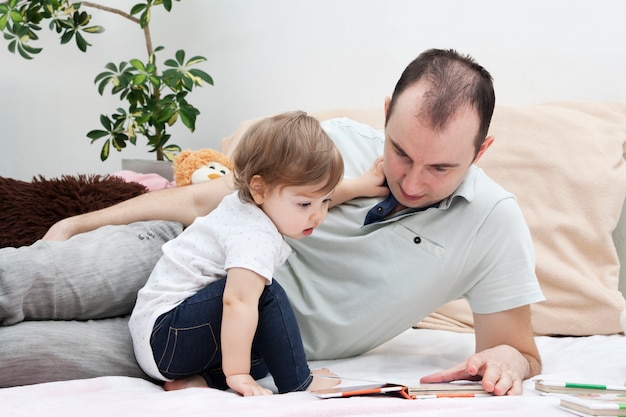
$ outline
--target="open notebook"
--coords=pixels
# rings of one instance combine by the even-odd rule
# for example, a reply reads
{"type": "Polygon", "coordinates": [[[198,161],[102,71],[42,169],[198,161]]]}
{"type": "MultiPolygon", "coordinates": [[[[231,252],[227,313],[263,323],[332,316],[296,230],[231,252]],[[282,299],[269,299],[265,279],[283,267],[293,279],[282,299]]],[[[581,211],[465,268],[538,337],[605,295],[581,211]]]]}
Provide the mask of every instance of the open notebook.
{"type": "Polygon", "coordinates": [[[480,383],[465,381],[457,381],[449,383],[443,383],[421,384],[407,386],[399,384],[385,383],[352,384],[344,385],[345,381],[341,386],[322,390],[312,391],[313,394],[321,398],[335,398],[370,395],[394,395],[408,399],[420,399],[466,397],[486,396],[491,395],[484,390],[480,383]]]}

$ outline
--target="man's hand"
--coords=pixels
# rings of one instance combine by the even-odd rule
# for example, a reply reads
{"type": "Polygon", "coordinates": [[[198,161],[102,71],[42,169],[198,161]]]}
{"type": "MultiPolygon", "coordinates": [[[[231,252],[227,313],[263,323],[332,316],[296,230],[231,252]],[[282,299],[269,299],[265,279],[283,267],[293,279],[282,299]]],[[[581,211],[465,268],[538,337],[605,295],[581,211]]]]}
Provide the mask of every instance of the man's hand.
{"type": "Polygon", "coordinates": [[[271,395],[273,394],[272,391],[259,385],[250,375],[246,374],[235,374],[237,375],[232,375],[226,378],[226,381],[229,387],[235,391],[243,396],[271,395]]]}
{"type": "Polygon", "coordinates": [[[472,355],[463,363],[444,371],[438,372],[421,378],[420,383],[426,383],[447,382],[457,380],[482,380],[482,385],[485,390],[496,395],[522,395],[522,383],[525,377],[529,372],[529,362],[521,353],[511,346],[500,345],[472,355]]]}
{"type": "Polygon", "coordinates": [[[485,390],[496,395],[522,395],[522,381],[541,372],[541,360],[534,339],[530,317],[530,309],[527,305],[516,308],[491,314],[473,314],[476,343],[476,353],[470,356],[467,361],[449,369],[426,376],[421,379],[422,383],[445,382],[464,379],[475,380],[482,380],[482,385],[485,390]]]}

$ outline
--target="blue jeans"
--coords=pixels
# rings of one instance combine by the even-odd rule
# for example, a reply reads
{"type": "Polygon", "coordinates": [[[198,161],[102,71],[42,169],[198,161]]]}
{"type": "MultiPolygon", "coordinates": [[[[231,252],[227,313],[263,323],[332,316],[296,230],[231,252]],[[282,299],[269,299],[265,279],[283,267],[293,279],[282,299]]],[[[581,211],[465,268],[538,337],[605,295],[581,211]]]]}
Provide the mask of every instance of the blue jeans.
{"type": "MultiPolygon", "coordinates": [[[[226,279],[221,279],[201,290],[169,312],[164,314],[156,321],[151,338],[153,354],[160,372],[168,379],[179,379],[200,374],[212,388],[228,389],[221,366],[222,356],[220,339],[222,315],[222,299],[226,279]]],[[[252,345],[251,364],[251,376],[256,379],[264,377],[269,372],[272,376],[279,393],[304,390],[310,385],[312,378],[306,359],[297,323],[284,289],[274,280],[271,285],[265,287],[259,300],[259,321],[252,345]]]]}

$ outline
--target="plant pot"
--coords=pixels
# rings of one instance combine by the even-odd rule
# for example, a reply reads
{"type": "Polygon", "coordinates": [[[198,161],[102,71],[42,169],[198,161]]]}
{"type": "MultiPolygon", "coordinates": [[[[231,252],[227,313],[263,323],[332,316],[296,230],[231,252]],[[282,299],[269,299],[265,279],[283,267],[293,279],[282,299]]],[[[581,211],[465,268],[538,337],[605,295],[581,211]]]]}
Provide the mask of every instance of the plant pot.
{"type": "Polygon", "coordinates": [[[157,174],[165,178],[169,181],[173,181],[173,173],[172,162],[168,161],[133,159],[122,159],[121,163],[122,169],[144,174],[153,173],[157,174]]]}

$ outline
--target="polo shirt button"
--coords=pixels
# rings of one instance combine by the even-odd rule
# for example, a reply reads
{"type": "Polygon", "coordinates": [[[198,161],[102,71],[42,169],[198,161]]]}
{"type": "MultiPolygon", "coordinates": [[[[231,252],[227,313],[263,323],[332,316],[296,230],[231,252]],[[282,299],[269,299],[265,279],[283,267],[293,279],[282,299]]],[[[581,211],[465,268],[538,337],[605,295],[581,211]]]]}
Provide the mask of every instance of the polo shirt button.
{"type": "Polygon", "coordinates": [[[419,236],[415,236],[413,240],[415,244],[420,244],[421,242],[421,238],[419,236]]]}
{"type": "Polygon", "coordinates": [[[383,208],[379,206],[378,208],[377,206],[377,212],[380,213],[383,211],[383,208]]]}

